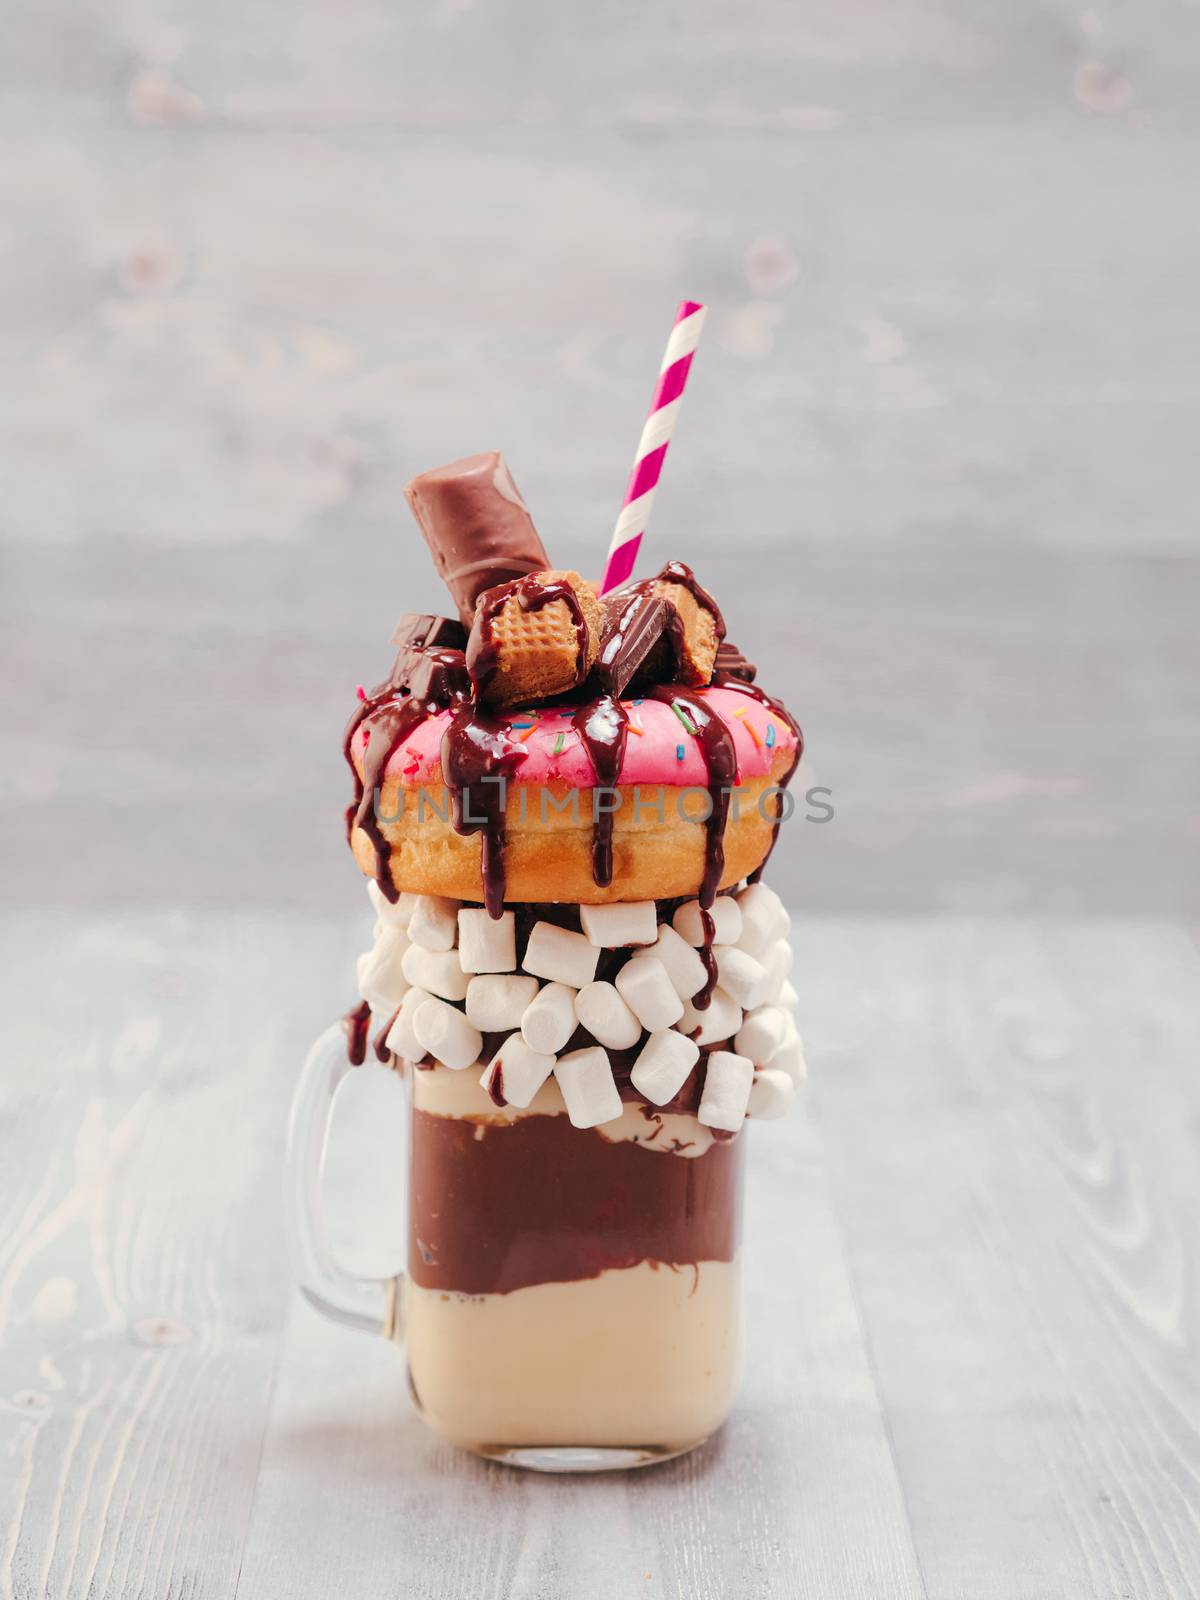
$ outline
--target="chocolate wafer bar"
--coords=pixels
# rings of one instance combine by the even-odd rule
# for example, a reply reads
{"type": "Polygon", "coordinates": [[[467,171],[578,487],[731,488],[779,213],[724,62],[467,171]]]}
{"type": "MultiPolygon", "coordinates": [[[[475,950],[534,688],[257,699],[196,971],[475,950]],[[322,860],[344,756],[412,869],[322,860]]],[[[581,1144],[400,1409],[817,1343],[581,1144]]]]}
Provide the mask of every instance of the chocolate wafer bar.
{"type": "Polygon", "coordinates": [[[477,598],[484,590],[516,577],[549,567],[549,559],[501,453],[494,451],[464,458],[418,475],[406,486],[405,494],[431,552],[436,569],[450,590],[465,628],[472,626],[477,598]]]}

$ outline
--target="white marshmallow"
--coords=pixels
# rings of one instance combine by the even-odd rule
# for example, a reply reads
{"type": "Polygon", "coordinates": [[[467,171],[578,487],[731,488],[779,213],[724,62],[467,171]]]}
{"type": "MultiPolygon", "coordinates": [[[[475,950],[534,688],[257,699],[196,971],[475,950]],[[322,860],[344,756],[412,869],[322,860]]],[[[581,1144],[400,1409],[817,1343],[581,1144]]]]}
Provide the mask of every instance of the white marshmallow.
{"type": "Polygon", "coordinates": [[[395,1020],[386,1038],[386,1044],[389,1050],[409,1061],[420,1061],[427,1052],[417,1038],[412,1025],[416,1010],[430,997],[426,990],[414,987],[405,996],[395,1020]]]}
{"type": "Polygon", "coordinates": [[[744,1118],[754,1077],[754,1065],[748,1058],[731,1052],[715,1051],[708,1056],[705,1082],[697,1118],[704,1125],[732,1132],[738,1132],[744,1118]]]}
{"type": "Polygon", "coordinates": [[[556,1066],[556,1056],[533,1051],[527,1044],[520,1033],[513,1033],[505,1040],[480,1078],[481,1085],[491,1094],[496,1072],[500,1074],[499,1089],[505,1103],[520,1108],[527,1107],[556,1066]]]}
{"type": "Polygon", "coordinates": [[[584,934],[593,946],[612,949],[653,944],[657,936],[656,902],[647,901],[596,905],[580,905],[580,917],[584,934]]]}
{"type": "Polygon", "coordinates": [[[742,1025],[742,1010],[729,994],[718,985],[714,990],[708,1008],[699,1011],[689,1003],[685,1003],[683,1016],[676,1025],[679,1031],[694,1039],[701,1047],[723,1042],[734,1037],[742,1025]]]}
{"type": "Polygon", "coordinates": [[[457,916],[460,963],[464,971],[474,974],[514,972],[516,966],[515,947],[515,920],[513,912],[504,912],[499,919],[493,919],[485,909],[460,909],[457,916]]]}
{"type": "Polygon", "coordinates": [[[641,1034],[641,1024],[612,983],[600,981],[588,984],[581,988],[575,998],[575,1010],[578,1021],[598,1043],[612,1049],[627,1049],[636,1044],[641,1034]]]}
{"type": "Polygon", "coordinates": [[[413,943],[428,951],[445,952],[454,948],[457,926],[458,901],[440,896],[418,895],[408,925],[408,934],[413,943]]]}
{"type": "Polygon", "coordinates": [[[762,1004],[770,984],[769,974],[762,964],[743,950],[736,947],[724,947],[717,953],[718,983],[747,1011],[762,1004]]]}
{"type": "Polygon", "coordinates": [[[770,941],[764,940],[754,931],[744,927],[736,947],[747,954],[761,961],[770,941]]]}
{"type": "Polygon", "coordinates": [[[764,1120],[782,1117],[788,1112],[795,1096],[794,1082],[785,1071],[774,1068],[766,1068],[756,1073],[751,1087],[747,1111],[751,1117],[764,1120]]]}
{"type": "Polygon", "coordinates": [[[357,976],[359,992],[362,998],[367,1000],[372,1010],[389,1015],[399,1007],[410,987],[403,970],[403,958],[408,945],[407,935],[402,928],[385,926],[371,950],[360,956],[357,963],[357,976]]]}
{"type": "MultiPolygon", "coordinates": [[[[742,931],[742,916],[737,901],[730,895],[717,895],[710,912],[715,927],[713,943],[719,945],[731,945],[736,943],[742,931]]],[[[698,899],[679,906],[672,920],[673,928],[692,946],[697,949],[705,943],[702,917],[698,899]]]]}
{"type": "Polygon", "coordinates": [[[664,965],[656,956],[647,953],[634,956],[615,975],[615,988],[643,1027],[652,1032],[669,1029],[683,1016],[684,1004],[678,995],[664,965]]]}
{"type": "Polygon", "coordinates": [[[534,1051],[541,1054],[554,1054],[569,1041],[577,1026],[575,1007],[576,989],[564,984],[551,982],[542,987],[522,1016],[521,1031],[527,1045],[534,1051]]]}
{"type": "Polygon", "coordinates": [[[594,979],[600,952],[580,933],[561,928],[549,922],[539,921],[534,925],[529,938],[523,964],[524,970],[536,976],[563,983],[579,989],[594,979]]]}
{"type": "Polygon", "coordinates": [[[762,964],[768,973],[768,980],[759,1003],[776,1004],[781,996],[783,985],[790,973],[794,958],[790,943],[784,938],[775,941],[763,955],[762,964]]]}
{"type": "Polygon", "coordinates": [[[674,1098],[688,1078],[699,1057],[699,1046],[682,1034],[672,1030],[652,1034],[637,1058],[631,1073],[631,1082],[634,1088],[654,1105],[662,1105],[674,1098]]]}
{"type": "Polygon", "coordinates": [[[414,944],[406,950],[403,960],[404,975],[410,983],[450,1001],[462,1001],[466,996],[469,978],[459,964],[457,953],[453,951],[435,952],[414,944]]]}
{"type": "Polygon", "coordinates": [[[762,953],[775,940],[785,935],[790,927],[790,918],[779,896],[768,886],[761,882],[750,886],[736,897],[744,921],[739,943],[748,953],[761,958],[762,953]]]}
{"type": "Polygon", "coordinates": [[[797,1088],[801,1086],[807,1081],[807,1067],[801,1039],[797,1035],[786,1042],[769,1061],[770,1069],[786,1073],[797,1088]]]}
{"type": "Polygon", "coordinates": [[[698,953],[673,927],[662,925],[652,952],[665,968],[680,998],[686,1001],[702,988],[708,977],[704,963],[698,953]]]}
{"type": "Polygon", "coordinates": [[[787,1014],[778,1007],[764,1006],[747,1014],[735,1038],[735,1048],[737,1053],[748,1057],[758,1065],[765,1065],[784,1044],[787,1037],[787,1014]]]}
{"type": "Polygon", "coordinates": [[[538,992],[539,982],[535,977],[504,973],[474,976],[470,978],[466,993],[466,1015],[471,1024],[484,1032],[507,1032],[520,1027],[523,1015],[538,992]]]}
{"type": "Polygon", "coordinates": [[[606,1051],[598,1045],[572,1052],[558,1058],[554,1073],[562,1093],[570,1121],[576,1128],[590,1128],[616,1119],[622,1115],[622,1103],[613,1076],[606,1051]]]}
{"type": "Polygon", "coordinates": [[[413,1031],[420,1044],[441,1063],[454,1070],[463,1070],[476,1062],[482,1047],[482,1036],[458,1008],[437,997],[430,997],[414,1010],[412,1024],[413,1031]]]}
{"type": "Polygon", "coordinates": [[[397,901],[393,903],[386,898],[376,881],[370,880],[367,885],[368,893],[379,921],[389,927],[407,928],[415,904],[416,896],[407,892],[401,893],[397,901]]]}
{"type": "Polygon", "coordinates": [[[799,994],[790,979],[785,979],[780,991],[779,999],[777,1003],[790,1011],[795,1010],[799,1004],[799,994]]]}

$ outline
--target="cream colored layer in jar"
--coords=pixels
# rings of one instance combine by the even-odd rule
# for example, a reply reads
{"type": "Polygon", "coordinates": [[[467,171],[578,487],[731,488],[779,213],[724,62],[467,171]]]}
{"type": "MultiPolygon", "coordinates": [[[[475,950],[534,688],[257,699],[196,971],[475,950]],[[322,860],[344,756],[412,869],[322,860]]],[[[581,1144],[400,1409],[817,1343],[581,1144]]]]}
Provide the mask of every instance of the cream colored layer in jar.
{"type": "Polygon", "coordinates": [[[470,1297],[406,1286],[403,1330],[412,1382],[423,1415],[430,1426],[454,1443],[474,1447],[565,1446],[682,1448],[706,1438],[724,1422],[735,1396],[740,1358],[739,1266],[736,1260],[682,1268],[643,1263],[586,1280],[535,1285],[504,1294],[470,1297]]]}

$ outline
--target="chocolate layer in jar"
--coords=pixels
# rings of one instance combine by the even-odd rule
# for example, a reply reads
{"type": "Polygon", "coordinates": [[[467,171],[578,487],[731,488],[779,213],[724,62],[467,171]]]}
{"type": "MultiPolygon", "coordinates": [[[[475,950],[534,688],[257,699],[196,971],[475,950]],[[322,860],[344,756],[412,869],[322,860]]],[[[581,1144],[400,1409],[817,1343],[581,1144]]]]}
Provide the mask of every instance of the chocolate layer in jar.
{"type": "Polygon", "coordinates": [[[500,1294],[542,1283],[579,1281],[646,1262],[681,1268],[734,1259],[739,1241],[742,1139],[713,1143],[703,1154],[692,1156],[605,1137],[599,1129],[575,1129],[564,1115],[527,1115],[492,1121],[434,1115],[417,1109],[413,1113],[410,1176],[410,1277],[423,1288],[473,1295],[500,1294]]]}

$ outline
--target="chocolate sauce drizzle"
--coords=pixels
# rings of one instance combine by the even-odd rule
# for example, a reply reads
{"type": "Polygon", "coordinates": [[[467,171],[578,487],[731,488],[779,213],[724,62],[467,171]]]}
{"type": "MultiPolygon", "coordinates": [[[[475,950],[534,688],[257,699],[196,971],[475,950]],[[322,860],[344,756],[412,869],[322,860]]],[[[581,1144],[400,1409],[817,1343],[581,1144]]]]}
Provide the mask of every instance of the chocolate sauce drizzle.
{"type": "Polygon", "coordinates": [[[504,911],[505,788],[528,753],[508,735],[499,720],[482,712],[471,702],[465,702],[456,709],[441,742],[442,771],[450,794],[452,825],[460,835],[482,832],[482,876],[485,906],[491,918],[498,919],[504,911]]]}
{"type": "MultiPolygon", "coordinates": [[[[573,724],[593,765],[599,788],[616,789],[624,757],[628,734],[628,715],[621,701],[610,694],[604,694],[578,708],[573,718],[573,724]]],[[[613,836],[615,808],[611,809],[593,798],[592,870],[594,883],[601,887],[610,886],[613,875],[613,836]]]]}
{"type": "MultiPolygon", "coordinates": [[[[787,788],[803,755],[803,736],[799,725],[781,701],[764,691],[757,683],[746,681],[739,676],[721,673],[714,677],[714,686],[737,692],[761,705],[788,727],[794,738],[792,759],[777,781],[777,786],[781,791],[787,788]]],[[[776,795],[776,816],[772,831],[771,843],[760,865],[750,876],[750,882],[759,882],[777,842],[783,815],[783,795],[776,795]]]]}
{"type": "Polygon", "coordinates": [[[388,1036],[399,1015],[399,1007],[390,1017],[387,1022],[376,1034],[372,1047],[376,1059],[383,1064],[388,1064],[392,1059],[392,1052],[387,1043],[388,1036]]]}
{"type": "Polygon", "coordinates": [[[355,769],[356,789],[355,800],[347,813],[348,838],[356,827],[365,832],[374,849],[376,866],[375,879],[384,897],[394,904],[399,894],[390,872],[390,845],[379,825],[375,804],[376,788],[382,785],[387,764],[394,752],[429,713],[426,704],[407,695],[401,699],[392,698],[390,689],[388,697],[376,702],[366,702],[362,713],[351,724],[346,736],[346,755],[353,768],[354,764],[349,752],[350,742],[361,723],[367,739],[362,751],[362,776],[355,769]]]}
{"type": "Polygon", "coordinates": [[[368,1002],[364,1000],[346,1013],[342,1021],[347,1035],[347,1058],[352,1065],[362,1065],[365,1060],[371,1014],[368,1002]]]}
{"type": "Polygon", "coordinates": [[[354,776],[354,798],[346,813],[347,840],[360,827],[374,848],[376,868],[375,879],[382,894],[393,904],[399,897],[390,869],[391,846],[379,825],[375,804],[376,790],[382,788],[389,759],[421,722],[433,713],[463,701],[469,692],[462,651],[454,648],[402,649],[389,680],[367,695],[350,720],[343,739],[343,754],[354,776]],[[360,772],[352,753],[353,741],[361,727],[364,737],[360,772]]]}

